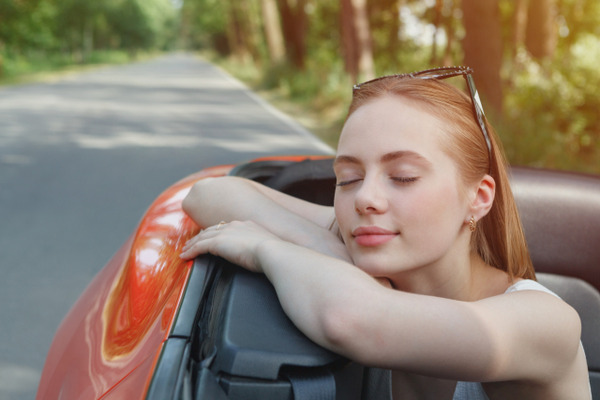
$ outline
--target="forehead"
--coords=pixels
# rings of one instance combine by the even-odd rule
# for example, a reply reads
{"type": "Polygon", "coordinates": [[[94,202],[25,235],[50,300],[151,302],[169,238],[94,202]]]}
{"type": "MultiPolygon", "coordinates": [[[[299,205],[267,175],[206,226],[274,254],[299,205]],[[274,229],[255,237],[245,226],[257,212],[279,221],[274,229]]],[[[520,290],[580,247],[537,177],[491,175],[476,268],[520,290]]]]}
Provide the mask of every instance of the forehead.
{"type": "Polygon", "coordinates": [[[340,137],[337,154],[366,157],[370,155],[374,157],[379,157],[383,154],[400,151],[416,153],[427,159],[438,157],[442,149],[441,143],[445,135],[442,122],[422,105],[403,97],[392,95],[388,95],[373,100],[361,106],[350,115],[345,124],[340,137]]]}

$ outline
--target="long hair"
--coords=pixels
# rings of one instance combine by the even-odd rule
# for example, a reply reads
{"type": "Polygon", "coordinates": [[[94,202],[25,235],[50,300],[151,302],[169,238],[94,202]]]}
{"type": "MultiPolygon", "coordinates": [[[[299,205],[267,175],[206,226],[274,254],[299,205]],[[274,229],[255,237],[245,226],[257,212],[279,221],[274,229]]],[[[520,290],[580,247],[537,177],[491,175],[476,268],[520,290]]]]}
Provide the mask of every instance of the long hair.
{"type": "Polygon", "coordinates": [[[444,150],[456,163],[462,182],[467,185],[475,183],[489,173],[496,182],[494,203],[488,214],[482,218],[471,239],[472,251],[477,252],[486,263],[507,272],[511,278],[535,279],[535,275],[515,201],[510,186],[505,155],[495,132],[491,126],[485,121],[492,145],[491,158],[488,154],[488,149],[482,132],[475,118],[471,98],[456,87],[444,82],[432,79],[426,80],[414,78],[390,78],[376,81],[360,87],[354,94],[348,113],[348,117],[358,108],[368,102],[387,95],[395,95],[405,97],[422,105],[424,109],[443,122],[444,131],[449,140],[443,140],[444,150]]]}

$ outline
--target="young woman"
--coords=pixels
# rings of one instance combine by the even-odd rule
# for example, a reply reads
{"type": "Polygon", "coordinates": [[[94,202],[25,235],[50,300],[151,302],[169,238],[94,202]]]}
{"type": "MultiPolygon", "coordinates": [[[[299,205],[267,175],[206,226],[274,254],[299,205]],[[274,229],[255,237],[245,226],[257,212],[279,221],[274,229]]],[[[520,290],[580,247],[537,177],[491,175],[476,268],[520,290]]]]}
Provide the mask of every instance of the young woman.
{"type": "Polygon", "coordinates": [[[498,141],[485,121],[468,67],[438,69],[380,78],[354,87],[354,97],[341,135],[334,167],[337,181],[334,208],[315,205],[276,192],[251,181],[231,177],[199,181],[184,202],[184,209],[204,230],[188,242],[181,257],[190,258],[202,253],[217,254],[247,269],[265,274],[274,286],[286,314],[313,341],[358,362],[392,370],[392,389],[397,399],[591,399],[586,361],[580,342],[580,319],[572,308],[536,282],[507,175],[506,166],[498,141]],[[465,76],[471,97],[442,80],[454,76],[465,76]]]}

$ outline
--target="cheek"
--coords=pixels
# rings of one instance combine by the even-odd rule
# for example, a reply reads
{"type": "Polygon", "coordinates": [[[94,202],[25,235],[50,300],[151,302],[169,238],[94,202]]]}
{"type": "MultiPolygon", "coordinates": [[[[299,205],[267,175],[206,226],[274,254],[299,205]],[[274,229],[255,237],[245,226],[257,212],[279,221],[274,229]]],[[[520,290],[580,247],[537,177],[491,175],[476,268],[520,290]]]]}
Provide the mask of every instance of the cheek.
{"type": "Polygon", "coordinates": [[[334,199],[334,205],[333,203],[335,214],[339,225],[343,220],[347,213],[346,209],[348,208],[349,202],[348,196],[341,195],[336,192],[334,199]]]}
{"type": "MultiPolygon", "coordinates": [[[[352,196],[342,194],[341,196],[336,192],[334,199],[334,209],[337,223],[343,236],[348,229],[354,214],[354,202],[352,196]]],[[[347,240],[346,236],[343,240],[347,240]]]]}
{"type": "Polygon", "coordinates": [[[462,204],[458,193],[455,186],[444,184],[433,185],[410,198],[404,198],[405,204],[403,215],[403,219],[415,229],[413,232],[425,238],[430,238],[455,232],[459,229],[463,219],[462,214],[462,204]]]}

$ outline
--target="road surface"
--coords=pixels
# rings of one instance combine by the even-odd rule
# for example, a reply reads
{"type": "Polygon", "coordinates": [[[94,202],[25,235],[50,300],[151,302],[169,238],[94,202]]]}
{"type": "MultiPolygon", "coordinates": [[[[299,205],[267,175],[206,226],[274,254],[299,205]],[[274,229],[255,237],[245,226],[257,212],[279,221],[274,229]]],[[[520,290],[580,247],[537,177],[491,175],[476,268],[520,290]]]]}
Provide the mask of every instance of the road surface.
{"type": "Polygon", "coordinates": [[[131,233],[147,207],[162,190],[180,178],[210,165],[238,162],[269,154],[324,154],[332,151],[294,122],[259,99],[241,84],[217,68],[191,55],[175,54],[149,61],[123,66],[103,68],[62,78],[53,82],[0,88],[0,331],[0,400],[34,399],[44,360],[56,328],[70,307],[93,277],[131,233]]]}

